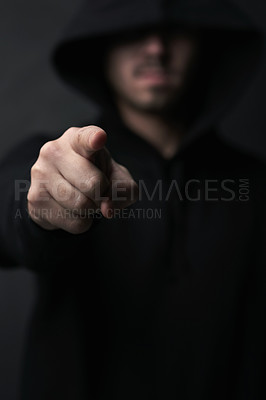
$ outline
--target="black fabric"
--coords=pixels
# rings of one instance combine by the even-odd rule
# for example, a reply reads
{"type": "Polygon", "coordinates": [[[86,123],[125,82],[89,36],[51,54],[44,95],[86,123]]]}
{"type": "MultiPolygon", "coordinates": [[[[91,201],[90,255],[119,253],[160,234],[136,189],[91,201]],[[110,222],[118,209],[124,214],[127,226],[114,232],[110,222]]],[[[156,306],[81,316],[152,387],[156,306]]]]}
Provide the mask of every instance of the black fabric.
{"type": "MultiPolygon", "coordinates": [[[[62,399],[136,399],[186,398],[191,399],[264,399],[265,345],[265,185],[266,167],[250,157],[237,152],[221,141],[213,131],[200,138],[187,150],[168,161],[161,158],[157,151],[121,124],[108,119],[99,121],[99,125],[118,133],[109,137],[108,147],[117,161],[127,165],[136,180],[144,182],[148,193],[143,192],[143,199],[130,208],[137,216],[138,210],[161,210],[160,218],[115,218],[111,220],[101,219],[95,222],[91,230],[85,234],[73,236],[60,231],[46,232],[33,223],[24,213],[22,219],[14,217],[15,210],[10,211],[10,200],[2,196],[1,228],[9,221],[9,234],[2,233],[6,243],[12,243],[12,249],[8,251],[11,264],[20,263],[23,255],[28,267],[35,271],[39,282],[39,300],[32,320],[24,373],[23,399],[62,399]],[[206,179],[215,179],[219,201],[206,201],[204,191],[200,191],[202,199],[196,201],[198,187],[189,186],[190,201],[184,196],[184,185],[190,178],[204,184],[206,179]],[[241,201],[237,195],[234,201],[224,201],[232,195],[221,188],[221,181],[229,178],[236,181],[230,189],[237,190],[239,179],[249,179],[250,201],[241,201]],[[162,195],[149,199],[158,180],[162,181],[162,195]],[[166,200],[172,180],[177,180],[179,190],[172,190],[170,197],[166,200]]],[[[26,163],[25,155],[30,155],[35,149],[27,143],[19,150],[25,156],[22,165],[26,163]]],[[[12,169],[17,173],[17,164],[12,169]]]]}
{"type": "MultiPolygon", "coordinates": [[[[115,160],[127,167],[142,189],[140,200],[112,220],[95,217],[90,231],[80,235],[71,235],[62,231],[45,231],[34,223],[27,214],[27,190],[16,196],[16,182],[30,180],[30,170],[43,143],[53,138],[42,135],[19,145],[2,161],[0,170],[1,200],[0,214],[1,262],[9,267],[22,265],[35,273],[38,284],[38,301],[31,321],[22,380],[22,400],[66,399],[117,400],[185,399],[190,400],[253,400],[265,398],[265,381],[266,227],[266,166],[251,155],[242,152],[224,139],[219,129],[220,119],[242,94],[259,64],[261,38],[245,16],[229,2],[199,1],[99,1],[86,3],[87,11],[82,10],[79,20],[53,55],[57,69],[71,84],[100,102],[102,111],[98,121],[81,121],[80,127],[94,123],[104,128],[108,136],[107,146],[115,160]],[[175,156],[169,160],[163,159],[157,150],[124,125],[101,84],[101,75],[84,76],[83,58],[71,58],[86,51],[92,57],[91,49],[100,45],[99,37],[146,25],[177,23],[202,26],[208,43],[204,50],[207,79],[193,102],[198,106],[187,135],[175,156]],[[220,45],[213,51],[207,39],[211,31],[220,45]],[[210,194],[205,187],[207,183],[214,189],[210,194]]],[[[192,104],[188,97],[186,105],[192,104]]]]}

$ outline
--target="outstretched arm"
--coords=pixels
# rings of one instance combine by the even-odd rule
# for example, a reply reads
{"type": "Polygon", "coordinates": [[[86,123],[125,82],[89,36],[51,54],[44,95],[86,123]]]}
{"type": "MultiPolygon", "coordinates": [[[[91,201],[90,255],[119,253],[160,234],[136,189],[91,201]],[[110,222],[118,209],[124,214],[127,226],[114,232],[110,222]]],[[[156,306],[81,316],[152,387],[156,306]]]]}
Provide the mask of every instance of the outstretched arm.
{"type": "Polygon", "coordinates": [[[94,126],[80,128],[71,128],[56,140],[48,140],[44,137],[32,139],[17,147],[2,161],[0,169],[0,187],[1,191],[0,212],[0,261],[2,265],[24,265],[34,270],[50,269],[62,262],[63,254],[67,258],[71,248],[76,249],[81,242],[79,234],[83,234],[91,230],[93,218],[90,213],[86,214],[88,210],[93,211],[100,209],[104,217],[111,217],[113,208],[123,208],[133,203],[137,198],[137,186],[127,169],[114,161],[105,146],[107,138],[106,134],[101,128],[94,126]],[[120,185],[118,191],[112,191],[117,181],[120,185]]]}

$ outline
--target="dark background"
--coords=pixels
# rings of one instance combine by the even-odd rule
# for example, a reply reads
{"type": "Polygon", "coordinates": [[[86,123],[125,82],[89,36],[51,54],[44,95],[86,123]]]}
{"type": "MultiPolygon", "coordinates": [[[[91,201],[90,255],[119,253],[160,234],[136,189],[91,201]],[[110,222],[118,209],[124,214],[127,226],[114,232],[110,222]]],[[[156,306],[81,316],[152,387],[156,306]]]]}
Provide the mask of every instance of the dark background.
{"type": "MultiPolygon", "coordinates": [[[[60,134],[70,126],[80,126],[80,121],[87,120],[97,111],[89,102],[67,87],[58,79],[49,63],[49,54],[72,15],[79,6],[82,0],[23,0],[9,0],[0,4],[0,117],[1,128],[0,157],[7,153],[13,145],[29,135],[43,132],[60,134]]],[[[0,400],[19,400],[19,379],[22,357],[29,319],[34,306],[35,292],[34,275],[22,268],[9,270],[2,268],[0,272],[0,400]]],[[[241,143],[244,147],[266,160],[266,121],[265,117],[266,95],[266,50],[263,64],[251,86],[237,107],[228,117],[224,125],[224,133],[234,140],[241,143]]],[[[234,0],[244,8],[261,28],[266,30],[266,0],[234,0]]]]}

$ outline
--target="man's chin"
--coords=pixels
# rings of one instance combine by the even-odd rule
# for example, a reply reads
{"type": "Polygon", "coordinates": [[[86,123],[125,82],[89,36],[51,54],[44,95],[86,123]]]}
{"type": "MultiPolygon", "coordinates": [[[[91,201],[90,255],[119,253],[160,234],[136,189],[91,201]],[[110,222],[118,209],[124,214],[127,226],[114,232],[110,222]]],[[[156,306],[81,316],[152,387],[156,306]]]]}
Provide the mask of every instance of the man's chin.
{"type": "Polygon", "coordinates": [[[167,96],[163,97],[163,96],[159,97],[159,96],[145,101],[143,100],[134,102],[134,107],[140,111],[143,111],[151,113],[164,113],[178,103],[178,96],[167,96]]]}

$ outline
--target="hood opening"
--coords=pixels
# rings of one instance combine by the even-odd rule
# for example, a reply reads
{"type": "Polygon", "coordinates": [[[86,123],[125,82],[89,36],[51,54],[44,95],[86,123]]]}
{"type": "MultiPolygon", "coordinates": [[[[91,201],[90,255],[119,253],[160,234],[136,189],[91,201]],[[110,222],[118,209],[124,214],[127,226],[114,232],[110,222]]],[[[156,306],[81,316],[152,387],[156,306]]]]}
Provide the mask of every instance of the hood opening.
{"type": "Polygon", "coordinates": [[[136,32],[146,29],[174,26],[184,26],[188,29],[196,29],[201,32],[202,42],[200,59],[193,81],[182,102],[182,112],[189,121],[196,121],[198,127],[213,123],[224,115],[244,93],[252,79],[261,59],[263,43],[262,34],[256,30],[248,18],[233,3],[225,1],[201,0],[166,0],[140,1],[114,0],[98,0],[97,4],[87,0],[84,4],[84,8],[74,21],[64,40],[57,45],[52,55],[52,62],[57,72],[62,79],[76,89],[103,109],[112,103],[112,98],[104,77],[103,70],[104,58],[108,45],[118,37],[129,37],[132,32],[136,32]]]}

